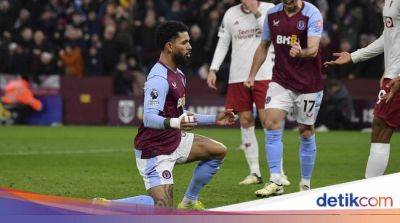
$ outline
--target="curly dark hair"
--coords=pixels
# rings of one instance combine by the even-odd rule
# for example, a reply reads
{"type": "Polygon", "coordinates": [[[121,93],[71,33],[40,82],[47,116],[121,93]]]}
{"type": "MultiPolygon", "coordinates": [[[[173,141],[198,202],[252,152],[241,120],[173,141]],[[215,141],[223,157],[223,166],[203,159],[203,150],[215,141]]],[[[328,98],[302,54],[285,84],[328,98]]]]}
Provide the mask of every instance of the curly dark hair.
{"type": "Polygon", "coordinates": [[[166,43],[172,40],[178,36],[180,32],[188,32],[188,28],[184,23],[177,21],[168,21],[159,25],[156,32],[156,43],[159,49],[163,50],[166,43]]]}

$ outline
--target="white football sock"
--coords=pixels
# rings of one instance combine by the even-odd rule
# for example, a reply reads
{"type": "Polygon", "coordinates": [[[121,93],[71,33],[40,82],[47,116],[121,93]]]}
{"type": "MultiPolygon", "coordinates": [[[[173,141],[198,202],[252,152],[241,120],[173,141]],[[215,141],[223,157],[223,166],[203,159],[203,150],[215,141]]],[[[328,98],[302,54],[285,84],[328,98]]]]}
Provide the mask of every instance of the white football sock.
{"type": "Polygon", "coordinates": [[[259,176],[261,176],[259,165],[259,149],[257,140],[255,135],[254,126],[247,128],[241,128],[242,142],[244,149],[245,156],[250,169],[250,173],[254,173],[258,175],[259,176]]]}
{"type": "Polygon", "coordinates": [[[370,152],[366,168],[365,177],[365,178],[369,178],[383,175],[387,166],[389,158],[390,152],[390,144],[380,143],[371,143],[370,152]]]}
{"type": "Polygon", "coordinates": [[[310,179],[306,179],[302,178],[301,180],[301,184],[304,185],[310,186],[310,179]]]}
{"type": "Polygon", "coordinates": [[[276,184],[280,185],[282,184],[281,181],[281,174],[279,173],[271,173],[270,176],[270,181],[276,184]]]}

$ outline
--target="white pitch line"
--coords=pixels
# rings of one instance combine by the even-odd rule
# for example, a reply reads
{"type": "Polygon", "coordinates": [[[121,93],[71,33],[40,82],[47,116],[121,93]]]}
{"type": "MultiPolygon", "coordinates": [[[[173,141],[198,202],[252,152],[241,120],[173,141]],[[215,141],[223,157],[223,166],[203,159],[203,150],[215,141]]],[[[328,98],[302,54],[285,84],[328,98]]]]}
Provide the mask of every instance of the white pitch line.
{"type": "Polygon", "coordinates": [[[0,156],[4,156],[21,155],[21,156],[28,155],[55,155],[74,154],[85,154],[104,153],[123,152],[128,152],[131,150],[125,149],[93,149],[89,150],[78,150],[58,151],[19,151],[5,152],[1,152],[0,150],[0,156]]]}

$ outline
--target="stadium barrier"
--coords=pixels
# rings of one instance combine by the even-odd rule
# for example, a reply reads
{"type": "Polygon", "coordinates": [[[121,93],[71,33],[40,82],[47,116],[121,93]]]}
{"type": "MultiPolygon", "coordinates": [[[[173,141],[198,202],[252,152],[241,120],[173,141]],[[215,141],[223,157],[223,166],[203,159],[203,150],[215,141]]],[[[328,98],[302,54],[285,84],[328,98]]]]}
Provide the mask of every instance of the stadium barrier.
{"type": "MultiPolygon", "coordinates": [[[[143,105],[143,99],[129,96],[115,96],[113,93],[113,79],[111,76],[91,77],[75,78],[77,77],[61,77],[57,75],[39,77],[41,81],[34,89],[34,92],[45,105],[45,109],[41,113],[35,114],[27,119],[28,123],[34,125],[48,125],[60,123],[67,124],[71,124],[124,125],[135,126],[139,125],[142,119],[143,105]]],[[[355,111],[351,120],[354,129],[360,129],[370,127],[373,116],[372,112],[379,86],[377,81],[372,79],[356,79],[345,81],[344,83],[353,99],[355,111]]],[[[189,76],[187,82],[189,87],[187,94],[187,109],[193,112],[205,114],[215,114],[224,108],[225,96],[209,89],[205,81],[196,76],[189,76]]],[[[14,75],[0,74],[0,89],[2,89],[8,81],[18,77],[14,75]]],[[[289,115],[287,125],[288,128],[296,126],[294,121],[289,115]]]]}
{"type": "Polygon", "coordinates": [[[106,76],[100,77],[86,77],[82,78],[72,77],[61,77],[60,92],[63,99],[64,109],[64,124],[97,124],[99,125],[107,123],[107,102],[113,95],[113,81],[112,77],[106,76]]]}

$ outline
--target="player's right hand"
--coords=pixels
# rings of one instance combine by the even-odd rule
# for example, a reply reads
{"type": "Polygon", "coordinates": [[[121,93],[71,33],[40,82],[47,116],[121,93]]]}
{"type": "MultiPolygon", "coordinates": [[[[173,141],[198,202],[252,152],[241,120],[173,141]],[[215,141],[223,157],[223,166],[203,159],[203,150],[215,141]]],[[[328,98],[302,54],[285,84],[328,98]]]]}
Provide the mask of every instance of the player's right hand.
{"type": "Polygon", "coordinates": [[[180,119],[181,121],[180,123],[180,127],[182,130],[189,131],[193,130],[196,125],[197,127],[197,122],[196,118],[195,118],[193,113],[189,112],[185,113],[180,119]]]}
{"type": "Polygon", "coordinates": [[[244,82],[244,86],[248,88],[252,88],[254,85],[255,78],[251,76],[249,76],[247,80],[244,82]]]}
{"type": "Polygon", "coordinates": [[[335,65],[341,65],[346,64],[352,62],[351,55],[350,53],[346,52],[342,52],[338,53],[333,53],[333,56],[339,57],[336,60],[328,61],[324,63],[324,66],[327,67],[335,65]]]}
{"type": "Polygon", "coordinates": [[[208,87],[212,89],[217,90],[216,85],[216,74],[215,70],[210,70],[208,75],[207,80],[208,87]]]}
{"type": "Polygon", "coordinates": [[[385,86],[391,89],[390,90],[383,98],[384,98],[386,103],[389,103],[395,95],[399,92],[400,88],[400,77],[397,77],[393,79],[385,86]]]}

